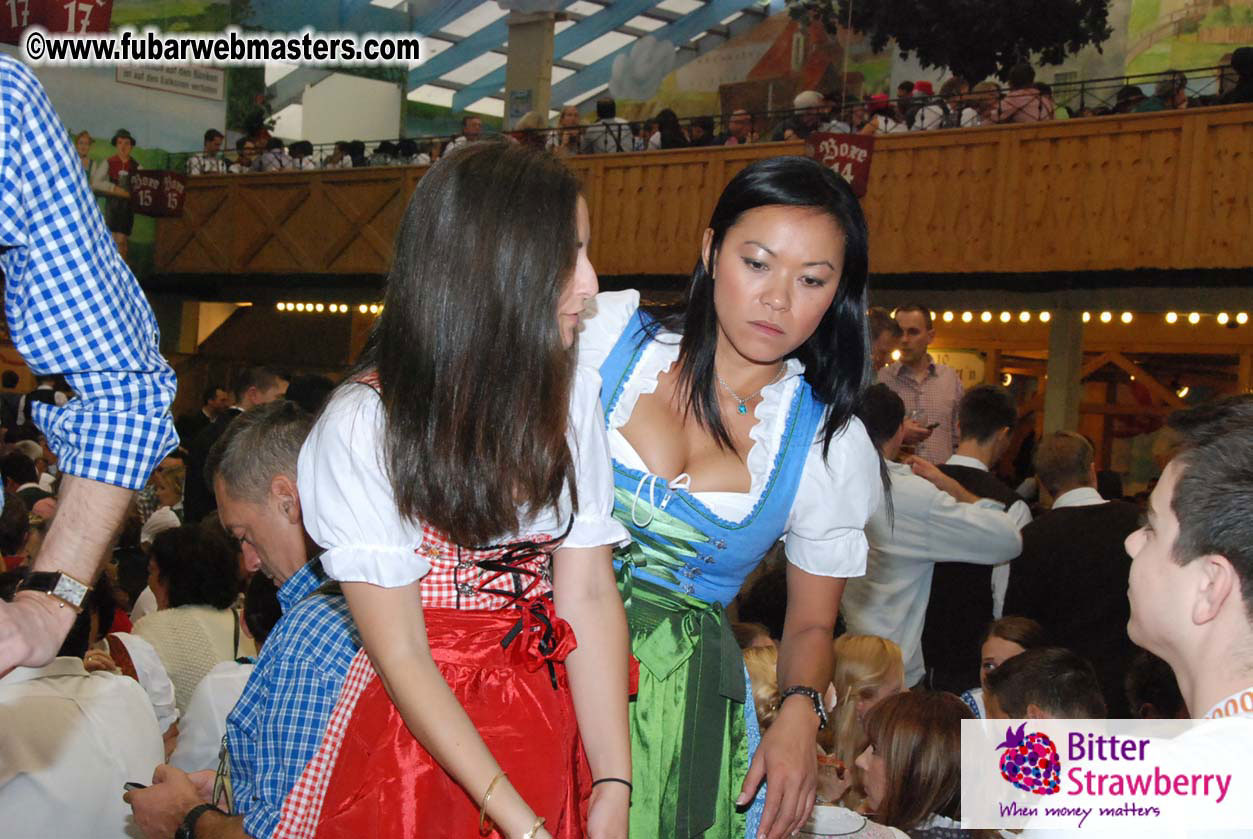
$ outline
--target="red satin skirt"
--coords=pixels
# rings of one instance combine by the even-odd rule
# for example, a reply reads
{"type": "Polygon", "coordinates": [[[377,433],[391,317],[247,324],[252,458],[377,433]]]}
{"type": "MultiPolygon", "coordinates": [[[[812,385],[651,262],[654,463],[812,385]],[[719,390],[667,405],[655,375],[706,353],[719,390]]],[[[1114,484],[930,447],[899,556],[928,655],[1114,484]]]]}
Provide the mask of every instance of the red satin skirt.
{"type": "MultiPolygon", "coordinates": [[[[472,611],[427,608],[424,613],[431,652],[437,666],[499,764],[524,800],[542,817],[553,836],[571,839],[584,836],[592,778],[579,736],[563,660],[576,647],[571,627],[554,614],[550,600],[533,602],[528,610],[472,611]]],[[[315,834],[320,837],[466,839],[479,836],[479,806],[412,736],[377,675],[371,674],[348,722],[322,806],[315,834]]]]}

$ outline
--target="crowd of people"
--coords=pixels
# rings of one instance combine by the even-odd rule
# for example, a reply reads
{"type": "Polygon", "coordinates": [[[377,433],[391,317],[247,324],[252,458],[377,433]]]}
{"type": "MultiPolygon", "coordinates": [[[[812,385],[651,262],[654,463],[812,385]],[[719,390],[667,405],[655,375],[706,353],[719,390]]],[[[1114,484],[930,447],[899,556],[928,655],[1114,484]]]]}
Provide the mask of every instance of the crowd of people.
{"type": "MultiPolygon", "coordinates": [[[[528,112],[503,136],[565,156],[715,146],[803,139],[816,132],[878,134],[1048,121],[1063,116],[1077,118],[1253,102],[1253,46],[1235,50],[1221,71],[1215,92],[1189,97],[1187,75],[1174,69],[1159,75],[1149,96],[1143,84],[1127,84],[1094,97],[1097,101],[1059,109],[1051,85],[1037,81],[1034,68],[1025,62],[1009,69],[1005,84],[989,80],[973,84],[955,75],[936,87],[930,80],[904,81],[897,86],[895,99],[885,92],[850,99],[842,91],[803,90],[794,97],[791,110],[782,117],[756,114],[738,107],[722,117],[699,116],[682,119],[669,107],[646,120],[628,121],[618,117],[616,100],[606,94],[595,101],[595,120],[585,124],[576,105],[563,106],[553,125],[540,112],[528,112]]],[[[454,137],[386,140],[369,147],[361,140],[339,141],[319,159],[308,140],[286,144],[262,128],[237,141],[234,161],[221,155],[222,133],[212,128],[205,133],[203,150],[187,158],[187,172],[192,175],[397,165],[427,165],[461,144],[485,138],[482,118],[469,113],[461,120],[461,132],[454,137]]]]}
{"type": "Polygon", "coordinates": [[[466,134],[418,184],[402,221],[382,312],[360,359],[336,381],[255,367],[203,389],[193,412],[172,421],[173,374],[157,351],[153,315],[107,233],[42,88],[21,65],[0,56],[0,105],[37,144],[43,178],[0,156],[0,189],[32,212],[0,215],[13,342],[36,370],[67,370],[22,395],[5,380],[0,596],[0,800],[9,836],[266,836],[747,837],[782,839],[804,828],[818,800],[846,837],[984,835],[961,824],[959,740],[963,718],[1221,717],[1192,747],[1239,755],[1253,745],[1253,619],[1246,604],[1253,582],[1253,395],[1230,396],[1170,417],[1176,450],[1141,510],[1098,492],[1092,444],[1076,432],[1052,432],[1035,441],[1028,483],[1012,486],[999,476],[1021,422],[1013,396],[996,386],[969,387],[928,352],[936,330],[926,305],[871,309],[867,222],[849,185],[813,159],[785,156],[756,161],[731,179],[712,211],[682,303],[650,306],[634,291],[598,293],[582,187],[558,155],[527,143],[481,142],[466,134]],[[64,294],[66,253],[79,255],[76,281],[98,295],[64,294]],[[111,351],[81,327],[104,318],[111,351]]]}

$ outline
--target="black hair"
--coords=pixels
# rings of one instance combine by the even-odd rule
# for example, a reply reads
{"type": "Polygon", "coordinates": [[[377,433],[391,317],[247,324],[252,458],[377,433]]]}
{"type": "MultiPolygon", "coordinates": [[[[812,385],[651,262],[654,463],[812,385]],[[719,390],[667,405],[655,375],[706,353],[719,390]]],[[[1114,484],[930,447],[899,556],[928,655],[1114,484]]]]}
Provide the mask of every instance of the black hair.
{"type": "Polygon", "coordinates": [[[4,479],[13,481],[19,486],[38,481],[38,471],[33,460],[26,455],[19,451],[13,451],[0,459],[0,474],[4,479]]]}
{"type": "Polygon", "coordinates": [[[1007,389],[997,385],[983,384],[968,389],[959,401],[958,414],[961,440],[974,440],[980,443],[988,442],[996,433],[1005,428],[1014,429],[1018,420],[1017,407],[1013,397],[1007,389]]]}
{"type": "Polygon", "coordinates": [[[210,383],[204,390],[202,396],[202,407],[215,399],[218,391],[222,391],[225,392],[225,388],[216,383],[210,383]]]}
{"type": "Polygon", "coordinates": [[[1059,647],[1037,647],[1010,658],[985,675],[987,690],[994,696],[1001,709],[1011,718],[1026,718],[1028,705],[1033,704],[1054,717],[1064,719],[1104,719],[1107,712],[1099,681],[1091,663],[1070,650],[1059,647]]]}
{"type": "Polygon", "coordinates": [[[17,373],[12,370],[5,370],[0,376],[0,386],[11,389],[17,387],[20,381],[17,373]]]}
{"type": "Polygon", "coordinates": [[[185,525],[158,533],[152,543],[150,556],[156,565],[159,578],[168,590],[170,608],[188,605],[206,605],[219,610],[229,608],[234,601],[238,590],[238,567],[235,556],[221,532],[197,525],[185,525]]]}
{"type": "Polygon", "coordinates": [[[1133,715],[1138,718],[1152,718],[1144,714],[1145,706],[1151,706],[1157,718],[1174,719],[1185,710],[1185,703],[1180,691],[1175,674],[1168,663],[1147,650],[1137,649],[1130,662],[1124,680],[1124,690],[1127,701],[1133,715]]]}
{"type": "Polygon", "coordinates": [[[404,158],[409,158],[418,154],[418,146],[415,140],[411,138],[400,139],[397,145],[397,153],[404,158]]]}
{"type": "Polygon", "coordinates": [[[597,100],[596,105],[597,120],[612,119],[616,117],[616,103],[614,99],[610,97],[602,97],[597,100]]]}
{"type": "Polygon", "coordinates": [[[573,493],[573,460],[565,436],[575,365],[574,350],[564,345],[556,317],[557,302],[570,281],[578,255],[576,212],[581,187],[572,172],[553,156],[527,145],[507,142],[466,143],[441,159],[418,183],[400,225],[382,313],[362,355],[358,373],[377,371],[386,422],[382,456],[400,514],[433,525],[463,546],[483,545],[518,528],[518,508],[543,509],[557,506],[566,487],[573,493]]]}
{"type": "Polygon", "coordinates": [[[915,88],[914,82],[906,80],[900,83],[897,87],[898,92],[903,91],[907,93],[912,93],[915,88]]]}
{"type": "Polygon", "coordinates": [[[711,271],[728,230],[748,211],[765,206],[807,207],[830,215],[844,235],[844,256],[834,300],[813,334],[790,355],[805,364],[804,376],[818,402],[828,406],[822,433],[824,458],[835,435],[844,429],[871,377],[867,317],[868,271],[868,233],[861,206],[845,180],[811,158],[783,156],[760,160],[743,169],[723,190],[708,226],[713,231],[708,266],[702,257],[696,262],[681,311],[659,313],[658,324],[681,334],[679,383],[686,400],[685,409],[712,435],[720,447],[733,448],[718,406],[714,361],[719,321],[714,305],[714,279],[711,271]]]}
{"type": "Polygon", "coordinates": [[[7,556],[15,555],[24,547],[30,527],[28,506],[22,498],[13,492],[4,491],[4,507],[0,514],[0,554],[7,556]]]}
{"type": "Polygon", "coordinates": [[[93,640],[91,624],[92,618],[96,618],[96,632],[102,637],[110,631],[117,607],[113,586],[107,574],[102,572],[84,599],[81,610],[56,655],[78,658],[85,656],[93,640]]]}
{"type": "Polygon", "coordinates": [[[887,384],[877,383],[869,387],[863,395],[858,406],[856,414],[863,424],[873,444],[878,450],[897,433],[905,419],[905,408],[902,399],[887,384]]]}
{"type": "Polygon", "coordinates": [[[1035,72],[1031,65],[1027,63],[1019,63],[1011,68],[1007,75],[1007,80],[1011,89],[1021,89],[1029,86],[1035,81],[1035,72]]]}
{"type": "Polygon", "coordinates": [[[249,632],[252,636],[259,651],[282,615],[282,609],[277,594],[277,588],[271,579],[263,573],[254,573],[249,581],[244,598],[243,616],[249,632]]]}
{"type": "Polygon", "coordinates": [[[213,140],[224,136],[221,132],[216,129],[211,128],[206,130],[203,137],[204,144],[207,144],[213,140]]]}
{"type": "Polygon", "coordinates": [[[683,132],[678,118],[674,111],[668,108],[658,113],[656,119],[659,133],[661,137],[661,148],[666,149],[687,147],[689,143],[683,132]]]}
{"type": "Polygon", "coordinates": [[[266,144],[266,150],[274,150],[278,149],[281,150],[284,146],[283,140],[277,137],[271,137],[266,144]]]}
{"type": "Polygon", "coordinates": [[[294,375],[285,394],[286,399],[296,403],[308,413],[313,415],[317,414],[335,387],[335,383],[324,376],[314,374],[294,375]]]}

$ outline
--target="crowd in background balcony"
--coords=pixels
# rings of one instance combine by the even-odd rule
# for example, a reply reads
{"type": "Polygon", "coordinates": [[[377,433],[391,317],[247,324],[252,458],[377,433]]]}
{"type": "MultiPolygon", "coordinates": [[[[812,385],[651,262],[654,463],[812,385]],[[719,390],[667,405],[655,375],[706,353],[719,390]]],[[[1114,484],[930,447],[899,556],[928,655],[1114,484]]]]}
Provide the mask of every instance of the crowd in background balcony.
{"type": "MultiPolygon", "coordinates": [[[[634,152],[805,139],[815,132],[886,134],[1046,121],[1053,119],[1104,116],[1214,105],[1253,102],[1253,46],[1234,50],[1229,63],[1217,68],[1212,89],[1189,96],[1187,73],[1171,70],[1132,83],[1130,78],[1059,84],[1058,88],[1036,80],[1033,68],[1024,63],[1010,69],[1005,88],[993,80],[972,84],[958,76],[949,77],[936,91],[931,81],[906,81],[897,86],[895,99],[884,93],[853,97],[848,91],[800,91],[786,111],[751,112],[739,107],[719,117],[704,115],[682,119],[669,107],[646,120],[628,121],[618,117],[615,99],[605,96],[597,99],[595,120],[585,125],[575,104],[563,107],[553,125],[537,110],[524,114],[504,136],[517,142],[546,148],[559,156],[634,152]],[[1151,82],[1153,95],[1145,93],[1151,82]]],[[[237,141],[235,158],[228,160],[220,154],[224,135],[215,129],[206,130],[203,151],[188,157],[186,171],[192,175],[429,164],[457,145],[487,138],[481,116],[465,115],[458,136],[378,141],[370,148],[361,140],[344,140],[316,148],[308,140],[286,144],[263,128],[237,141]]]]}

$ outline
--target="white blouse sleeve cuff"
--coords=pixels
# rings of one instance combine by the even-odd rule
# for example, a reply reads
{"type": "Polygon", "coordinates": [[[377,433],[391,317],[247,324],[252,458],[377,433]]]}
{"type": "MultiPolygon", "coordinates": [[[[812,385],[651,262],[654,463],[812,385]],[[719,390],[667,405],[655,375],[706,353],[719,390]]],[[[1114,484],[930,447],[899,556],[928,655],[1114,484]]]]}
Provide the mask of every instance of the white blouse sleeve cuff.
{"type": "Polygon", "coordinates": [[[785,539],[785,548],[788,562],[802,570],[817,576],[840,578],[859,577],[865,575],[868,550],[868,543],[862,529],[847,528],[835,532],[831,537],[818,540],[807,539],[790,532],[785,539]]]}
{"type": "Polygon", "coordinates": [[[562,544],[562,548],[588,548],[606,545],[617,547],[629,543],[630,537],[625,528],[612,516],[596,515],[576,515],[570,533],[562,544]]]}
{"type": "Polygon", "coordinates": [[[425,576],[431,570],[430,561],[411,548],[391,545],[373,545],[357,544],[336,546],[328,549],[321,556],[322,567],[329,577],[340,582],[367,582],[388,588],[405,586],[425,576]]]}

